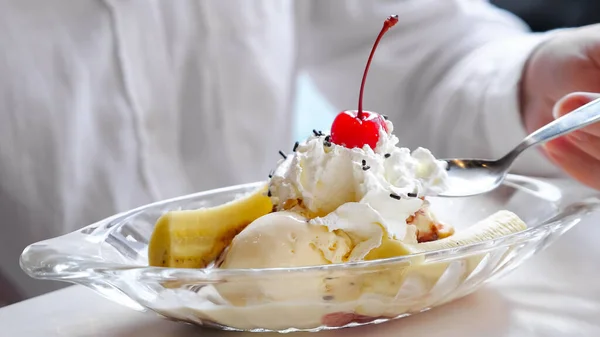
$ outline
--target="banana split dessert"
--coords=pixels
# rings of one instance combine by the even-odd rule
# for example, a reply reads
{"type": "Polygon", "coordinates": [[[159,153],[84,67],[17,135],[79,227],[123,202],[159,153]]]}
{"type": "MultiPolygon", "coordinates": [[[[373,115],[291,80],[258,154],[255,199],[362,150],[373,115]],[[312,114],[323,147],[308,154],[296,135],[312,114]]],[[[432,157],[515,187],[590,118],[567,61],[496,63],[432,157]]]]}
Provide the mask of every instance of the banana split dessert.
{"type": "MultiPolygon", "coordinates": [[[[422,148],[411,150],[399,146],[392,122],[382,115],[362,110],[362,93],[373,53],[383,34],[398,21],[396,16],[387,19],[374,45],[365,70],[360,91],[358,110],[341,112],[335,119],[329,132],[314,131],[310,137],[293,145],[290,153],[281,152],[282,157],[264,185],[252,193],[215,207],[167,212],[157,221],[149,246],[149,265],[159,267],[243,269],[286,268],[342,264],[415,255],[424,252],[451,248],[492,239],[524,230],[526,226],[518,216],[508,211],[500,211],[462,231],[455,231],[451,224],[442,223],[433,213],[428,200],[444,190],[447,178],[446,163],[436,159],[429,150],[422,148]]],[[[332,277],[288,280],[286,288],[271,280],[219,285],[203,290],[218,298],[224,309],[203,311],[196,313],[207,319],[243,329],[259,326],[276,329],[288,326],[311,328],[319,325],[338,326],[399,315],[408,308],[394,307],[394,301],[402,292],[432,286],[443,273],[445,265],[420,266],[416,263],[404,269],[379,270],[371,276],[358,275],[350,280],[338,281],[332,277]],[[294,323],[271,318],[286,310],[293,310],[294,323]],[[302,304],[313,300],[325,303],[320,310],[302,304]],[[420,283],[407,286],[410,273],[417,275],[420,283]]]]}

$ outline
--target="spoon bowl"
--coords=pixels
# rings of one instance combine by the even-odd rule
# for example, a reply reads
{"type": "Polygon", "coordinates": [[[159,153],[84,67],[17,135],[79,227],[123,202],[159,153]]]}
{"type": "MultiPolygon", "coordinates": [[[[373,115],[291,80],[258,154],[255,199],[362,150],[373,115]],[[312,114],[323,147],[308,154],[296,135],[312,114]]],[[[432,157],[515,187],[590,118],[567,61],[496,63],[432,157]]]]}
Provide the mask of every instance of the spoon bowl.
{"type": "Polygon", "coordinates": [[[508,173],[515,159],[524,151],[529,148],[546,142],[594,123],[600,121],[600,98],[589,103],[551,122],[532,133],[520,142],[514,149],[498,160],[470,159],[441,159],[447,163],[448,178],[447,189],[438,195],[442,197],[463,197],[486,193],[501,185],[508,173]]]}
{"type": "Polygon", "coordinates": [[[473,159],[449,159],[444,160],[447,164],[448,177],[447,184],[448,188],[439,196],[448,197],[464,197],[471,196],[488,192],[501,185],[508,172],[504,171],[502,166],[498,165],[496,161],[473,159]]]}

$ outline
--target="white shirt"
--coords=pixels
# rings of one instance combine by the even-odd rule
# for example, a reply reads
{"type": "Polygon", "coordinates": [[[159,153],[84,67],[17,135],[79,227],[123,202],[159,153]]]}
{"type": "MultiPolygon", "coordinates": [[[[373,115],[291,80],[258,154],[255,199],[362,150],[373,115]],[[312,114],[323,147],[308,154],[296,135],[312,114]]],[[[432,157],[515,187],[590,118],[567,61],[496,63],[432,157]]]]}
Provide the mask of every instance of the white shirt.
{"type": "MultiPolygon", "coordinates": [[[[192,1],[102,0],[0,0],[0,208],[2,232],[0,236],[0,267],[26,297],[56,288],[53,284],[30,279],[18,268],[18,257],[27,244],[69,232],[113,214],[156,200],[227,185],[265,179],[278,158],[277,150],[291,151],[291,116],[297,71],[306,71],[332,105],[340,110],[356,109],[360,81],[369,51],[387,15],[398,14],[400,22],[384,36],[369,72],[365,94],[365,109],[389,115],[403,146],[430,148],[437,157],[500,157],[525,135],[518,112],[518,81],[528,55],[545,37],[529,34],[524,23],[480,0],[337,1],[249,0],[192,1]]],[[[541,173],[548,164],[534,150],[515,167],[524,173],[541,173]]]]}

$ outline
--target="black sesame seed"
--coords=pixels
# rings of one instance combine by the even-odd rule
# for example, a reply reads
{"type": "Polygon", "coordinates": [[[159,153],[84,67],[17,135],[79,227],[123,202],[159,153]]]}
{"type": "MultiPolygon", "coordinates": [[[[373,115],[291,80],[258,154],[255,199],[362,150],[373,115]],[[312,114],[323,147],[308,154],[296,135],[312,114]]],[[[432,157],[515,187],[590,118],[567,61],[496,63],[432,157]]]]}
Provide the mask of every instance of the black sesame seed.
{"type": "Polygon", "coordinates": [[[271,170],[268,176],[270,178],[272,178],[274,174],[274,173],[273,169],[272,172],[271,170]]]}
{"type": "Polygon", "coordinates": [[[325,141],[324,144],[325,147],[331,147],[332,145],[332,143],[328,141],[325,141]]]}
{"type": "Polygon", "coordinates": [[[330,301],[334,299],[334,296],[328,295],[324,296],[323,295],[323,300],[328,301],[330,301]]]}
{"type": "Polygon", "coordinates": [[[364,171],[368,170],[369,168],[370,170],[370,166],[363,166],[362,169],[364,171]]]}
{"type": "Polygon", "coordinates": [[[407,196],[410,197],[417,197],[417,193],[407,193],[407,196]]]}
{"type": "Polygon", "coordinates": [[[272,196],[272,194],[270,190],[268,190],[267,196],[270,197],[272,196]]]}
{"type": "Polygon", "coordinates": [[[300,142],[296,141],[293,148],[293,152],[297,152],[296,151],[299,145],[299,143],[300,142]]]}
{"type": "Polygon", "coordinates": [[[316,131],[318,130],[313,129],[313,134],[318,137],[319,136],[323,136],[323,133],[320,131],[316,131]]]}
{"type": "Polygon", "coordinates": [[[388,120],[388,116],[386,115],[382,115],[382,117],[386,120],[388,120]]]}
{"type": "Polygon", "coordinates": [[[400,200],[401,198],[400,196],[393,193],[389,195],[391,196],[390,197],[397,200],[400,200]]]}
{"type": "Polygon", "coordinates": [[[280,150],[279,153],[284,159],[287,159],[287,157],[284,152],[280,150]]]}
{"type": "Polygon", "coordinates": [[[330,137],[332,136],[328,135],[327,135],[324,140],[326,141],[324,142],[330,142],[330,137]]]}
{"type": "Polygon", "coordinates": [[[383,156],[386,158],[388,158],[392,155],[388,153],[387,153],[383,156]]]}
{"type": "Polygon", "coordinates": [[[366,160],[363,159],[362,162],[362,166],[365,166],[366,164],[366,160]]]}

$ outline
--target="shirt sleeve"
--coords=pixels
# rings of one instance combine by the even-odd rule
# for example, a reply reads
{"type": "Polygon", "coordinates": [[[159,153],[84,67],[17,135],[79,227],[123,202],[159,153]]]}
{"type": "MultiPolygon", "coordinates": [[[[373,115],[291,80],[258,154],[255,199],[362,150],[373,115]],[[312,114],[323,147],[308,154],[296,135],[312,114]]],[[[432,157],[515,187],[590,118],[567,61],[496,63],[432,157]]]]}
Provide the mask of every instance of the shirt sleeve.
{"type": "MultiPolygon", "coordinates": [[[[386,17],[397,13],[400,21],[383,38],[373,60],[366,83],[364,102],[365,109],[389,115],[402,145],[413,149],[419,146],[429,148],[438,158],[469,157],[493,159],[500,158],[527,136],[519,112],[519,84],[522,71],[531,52],[550,35],[532,33],[524,23],[511,14],[480,0],[451,0],[383,1],[314,1],[309,8],[304,8],[304,17],[299,22],[299,64],[333,106],[338,110],[356,109],[360,82],[370,49],[386,17]]],[[[558,171],[537,149],[530,149],[518,159],[513,168],[513,172],[535,175],[555,175],[558,171]]]]}

